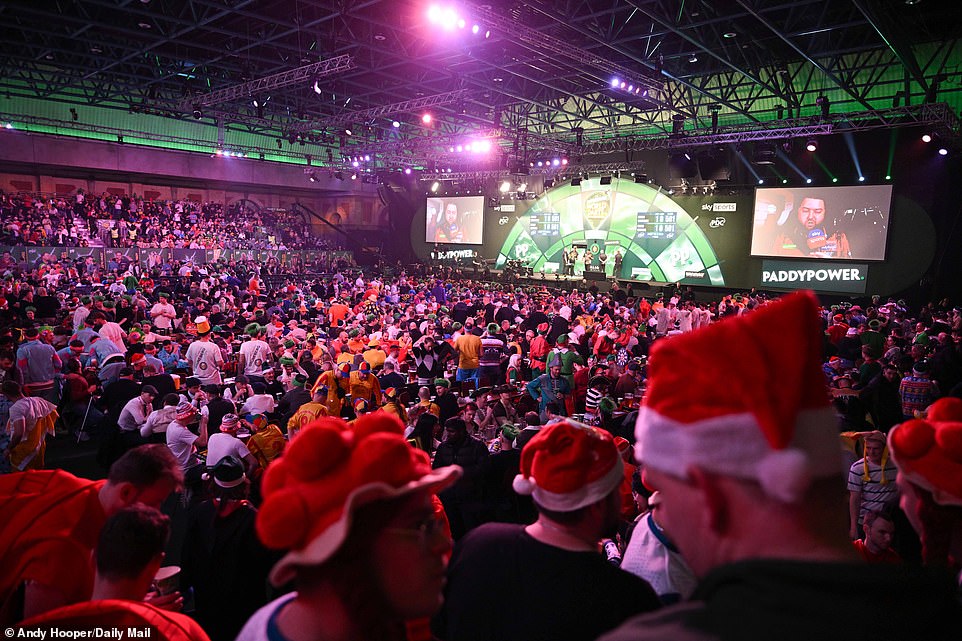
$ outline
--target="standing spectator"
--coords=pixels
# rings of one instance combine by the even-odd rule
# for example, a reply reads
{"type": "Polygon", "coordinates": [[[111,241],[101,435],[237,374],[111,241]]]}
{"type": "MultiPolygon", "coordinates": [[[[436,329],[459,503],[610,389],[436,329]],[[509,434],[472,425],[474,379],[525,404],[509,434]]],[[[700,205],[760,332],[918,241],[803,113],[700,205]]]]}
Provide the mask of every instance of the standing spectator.
{"type": "Polygon", "coordinates": [[[4,381],[0,387],[0,393],[11,403],[4,431],[10,435],[10,441],[6,450],[0,454],[9,461],[14,471],[35,470],[43,469],[46,446],[46,436],[54,434],[54,424],[59,416],[54,405],[42,397],[24,397],[22,386],[13,381],[4,381]]]}
{"type": "Polygon", "coordinates": [[[164,291],[158,292],[158,302],[151,307],[150,316],[154,325],[161,334],[168,334],[172,328],[173,321],[177,318],[174,306],[169,303],[169,294],[164,291]]]}
{"type": "Polygon", "coordinates": [[[923,359],[914,363],[912,374],[902,378],[899,388],[903,418],[907,420],[915,418],[915,414],[924,412],[928,406],[932,404],[939,395],[938,384],[929,377],[929,366],[927,360],[923,359]]]}
{"type": "Polygon", "coordinates": [[[439,496],[449,520],[453,537],[458,540],[468,531],[481,524],[484,507],[483,500],[483,488],[489,453],[484,443],[468,435],[466,423],[461,418],[450,418],[444,424],[443,439],[436,449],[433,466],[437,468],[456,465],[463,469],[464,475],[459,481],[444,491],[439,496]]]}
{"type": "Polygon", "coordinates": [[[90,598],[93,584],[92,552],[106,519],[135,502],[157,509],[170,493],[180,486],[183,477],[166,447],[146,446],[129,451],[111,467],[106,481],[92,481],[78,478],[61,470],[31,472],[0,477],[0,503],[7,514],[17,514],[18,518],[0,519],[0,539],[3,543],[3,561],[0,565],[0,624],[9,625],[18,620],[90,598]]]}
{"type": "Polygon", "coordinates": [[[264,502],[257,518],[257,533],[266,547],[287,552],[274,567],[269,578],[276,587],[295,580],[298,590],[280,597],[255,613],[237,636],[238,641],[258,641],[283,635],[290,638],[293,631],[336,631],[344,639],[399,641],[406,639],[404,622],[432,615],[440,606],[444,570],[451,547],[442,516],[438,513],[430,497],[455,481],[460,471],[454,467],[431,470],[425,454],[408,446],[400,434],[401,424],[381,413],[359,419],[353,434],[340,419],[332,418],[306,430],[290,443],[290,452],[274,463],[265,476],[264,502]],[[318,468],[316,454],[324,452],[325,464],[318,468]],[[365,455],[374,449],[383,455],[372,458],[365,455]]]}
{"type": "Polygon", "coordinates": [[[620,498],[618,488],[623,479],[622,462],[609,434],[599,430],[562,423],[545,428],[525,446],[514,488],[519,494],[533,496],[539,519],[529,526],[488,523],[467,534],[456,546],[450,565],[443,609],[435,619],[434,632],[443,641],[550,639],[560,641],[589,641],[633,615],[658,608],[657,596],[644,581],[607,563],[597,552],[599,539],[613,536],[619,522],[620,498]],[[524,586],[524,598],[503,599],[504,586],[524,586]]]}
{"type": "Polygon", "coordinates": [[[57,373],[62,369],[62,361],[52,346],[40,340],[38,327],[28,327],[23,332],[26,341],[19,346],[17,353],[17,364],[23,375],[23,391],[31,396],[40,396],[55,405],[59,403],[60,394],[57,388],[57,373]]]}
{"type": "Polygon", "coordinates": [[[879,512],[892,508],[898,500],[898,491],[896,483],[896,467],[889,460],[884,433],[877,431],[864,434],[864,457],[855,462],[850,468],[848,477],[850,526],[849,536],[853,540],[864,537],[863,523],[865,515],[869,512],[879,512]]]}
{"type": "Polygon", "coordinates": [[[220,348],[210,340],[212,328],[206,317],[200,316],[195,319],[198,338],[190,344],[185,354],[185,358],[191,367],[194,377],[198,378],[202,384],[222,384],[221,371],[224,365],[224,359],[220,348]]]}
{"type": "Polygon", "coordinates": [[[635,448],[648,485],[661,494],[656,512],[659,522],[700,580],[691,600],[633,620],[600,639],[607,641],[670,639],[763,639],[776,627],[784,639],[914,638],[947,639],[956,637],[960,610],[951,582],[923,568],[870,566],[858,560],[848,535],[841,483],[838,428],[828,402],[818,351],[823,339],[815,299],[811,293],[796,293],[755,311],[654,344],[650,362],[646,403],[639,413],[635,448]],[[701,391],[696,399],[690,395],[693,388],[701,391]]]}

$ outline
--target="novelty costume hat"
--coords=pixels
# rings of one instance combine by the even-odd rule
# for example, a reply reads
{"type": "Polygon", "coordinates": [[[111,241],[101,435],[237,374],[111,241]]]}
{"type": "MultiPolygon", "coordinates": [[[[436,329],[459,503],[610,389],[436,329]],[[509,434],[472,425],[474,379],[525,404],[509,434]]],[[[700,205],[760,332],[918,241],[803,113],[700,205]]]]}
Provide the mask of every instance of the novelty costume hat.
{"type": "Polygon", "coordinates": [[[888,436],[888,445],[893,460],[901,473],[913,483],[931,492],[935,502],[941,505],[962,506],[962,400],[951,396],[937,401],[929,407],[927,418],[909,420],[892,428],[888,436]]]}
{"type": "Polygon", "coordinates": [[[240,420],[237,414],[229,413],[224,415],[221,421],[220,429],[223,431],[231,430],[239,427],[240,420]]]}
{"type": "Polygon", "coordinates": [[[607,496],[622,482],[623,466],[611,435],[606,431],[566,421],[543,428],[525,444],[521,455],[520,472],[513,481],[513,488],[519,494],[532,496],[536,503],[546,509],[559,512],[570,512],[592,504],[607,496]]]}
{"type": "Polygon", "coordinates": [[[175,417],[178,422],[183,423],[190,420],[197,414],[197,410],[188,402],[184,400],[179,403],[176,407],[176,412],[175,417]]]}
{"type": "Polygon", "coordinates": [[[208,319],[206,316],[199,316],[195,319],[195,323],[197,334],[202,336],[210,333],[212,328],[208,319]]]}
{"type": "Polygon", "coordinates": [[[821,364],[822,336],[815,297],[807,291],[789,295],[748,315],[718,322],[702,330],[656,342],[649,361],[649,389],[636,424],[636,455],[639,462],[680,478],[686,477],[688,467],[694,465],[719,474],[758,482],[769,496],[789,504],[798,501],[804,494],[812,479],[838,476],[842,470],[838,443],[837,420],[829,406],[821,364]]]}
{"type": "Polygon", "coordinates": [[[256,530],[261,541],[269,548],[290,550],[275,566],[269,577],[276,587],[293,579],[297,567],[318,565],[329,559],[341,546],[350,532],[352,516],[356,508],[377,500],[399,498],[419,491],[433,494],[449,486],[461,476],[461,467],[449,466],[432,470],[427,454],[408,445],[402,434],[404,426],[396,417],[379,412],[359,417],[350,429],[341,418],[327,417],[308,424],[288,446],[284,454],[267,468],[263,483],[264,500],[256,519],[256,530]]]}

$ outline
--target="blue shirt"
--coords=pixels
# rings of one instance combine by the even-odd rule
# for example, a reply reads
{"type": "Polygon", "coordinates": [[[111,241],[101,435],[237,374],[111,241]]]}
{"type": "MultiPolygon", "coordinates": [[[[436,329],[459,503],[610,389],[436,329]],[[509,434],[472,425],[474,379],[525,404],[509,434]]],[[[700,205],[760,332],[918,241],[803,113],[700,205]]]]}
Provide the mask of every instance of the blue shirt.
{"type": "Polygon", "coordinates": [[[17,358],[18,364],[23,374],[25,384],[48,382],[53,381],[56,375],[57,371],[54,361],[57,356],[53,347],[38,340],[33,340],[22,343],[17,352],[17,358]]]}

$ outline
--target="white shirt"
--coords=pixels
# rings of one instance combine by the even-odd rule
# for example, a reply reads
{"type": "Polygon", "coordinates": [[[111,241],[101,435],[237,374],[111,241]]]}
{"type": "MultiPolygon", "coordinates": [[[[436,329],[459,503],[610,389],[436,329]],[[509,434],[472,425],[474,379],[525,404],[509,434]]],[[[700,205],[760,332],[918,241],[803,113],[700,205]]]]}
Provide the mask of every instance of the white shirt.
{"type": "Polygon", "coordinates": [[[119,417],[118,422],[121,431],[139,431],[142,425],[146,422],[147,418],[151,411],[150,405],[143,400],[139,394],[125,404],[119,417]]]}
{"type": "Polygon", "coordinates": [[[226,456],[233,456],[243,461],[245,456],[249,455],[249,451],[244,443],[239,439],[229,434],[221,432],[213,435],[209,437],[207,449],[208,450],[206,464],[208,468],[212,468],[226,456]]]}
{"type": "Polygon", "coordinates": [[[259,376],[265,367],[269,366],[272,361],[270,348],[266,342],[258,339],[253,339],[241,345],[239,353],[245,357],[245,365],[244,374],[250,376],[259,376]]]}
{"type": "Polygon", "coordinates": [[[266,414],[274,411],[276,404],[274,398],[268,394],[255,394],[245,402],[240,411],[240,415],[253,414],[266,414]]]}
{"type": "Polygon", "coordinates": [[[151,309],[150,314],[153,319],[154,325],[159,329],[170,329],[172,325],[172,319],[167,314],[171,316],[175,315],[175,309],[170,303],[164,304],[157,302],[151,309]]]}
{"type": "Polygon", "coordinates": [[[220,368],[223,364],[223,357],[219,347],[209,341],[198,341],[191,343],[184,357],[191,366],[194,376],[198,378],[202,384],[220,384],[222,381],[220,368]]]}
{"type": "Polygon", "coordinates": [[[176,420],[168,425],[166,432],[166,441],[169,448],[183,470],[193,467],[196,463],[196,459],[192,456],[194,451],[194,442],[199,438],[176,420]]]}

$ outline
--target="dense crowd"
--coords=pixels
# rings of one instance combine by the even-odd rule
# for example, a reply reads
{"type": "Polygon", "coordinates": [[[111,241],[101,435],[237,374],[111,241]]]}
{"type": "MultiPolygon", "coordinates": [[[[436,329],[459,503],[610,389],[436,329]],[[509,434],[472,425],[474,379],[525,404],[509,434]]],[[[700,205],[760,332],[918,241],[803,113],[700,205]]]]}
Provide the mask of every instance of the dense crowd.
{"type": "Polygon", "coordinates": [[[257,249],[284,250],[329,248],[329,244],[310,233],[309,227],[303,220],[265,210],[254,211],[243,203],[198,203],[185,200],[152,200],[136,196],[104,194],[97,196],[80,192],[70,197],[37,197],[0,193],[0,244],[17,245],[84,247],[92,245],[116,248],[257,249]]]}
{"type": "MultiPolygon", "coordinates": [[[[0,573],[4,623],[38,615],[30,625],[79,617],[108,597],[163,612],[184,606],[210,639],[323,638],[594,639],[639,614],[684,601],[611,633],[613,638],[759,638],[771,632],[786,603],[743,605],[757,620],[714,614],[712,597],[725,581],[711,572],[734,561],[774,557],[761,571],[806,622],[787,638],[822,638],[835,610],[867,608],[903,633],[902,611],[921,607],[926,639],[958,613],[956,597],[941,578],[908,568],[920,562],[959,571],[958,506],[930,521],[904,509],[909,491],[925,497],[927,514],[962,503],[957,477],[946,484],[916,460],[943,441],[922,435],[962,416],[962,313],[946,301],[910,311],[904,301],[875,298],[818,307],[810,296],[771,297],[755,291],[705,300],[675,285],[649,298],[615,285],[571,290],[347,269],[315,277],[274,274],[257,262],[176,265],[136,275],[120,263],[108,274],[51,260],[39,265],[6,265],[0,301],[0,420],[6,425],[5,472],[44,469],[47,437],[93,440],[109,481],[90,490],[117,505],[90,518],[83,504],[62,499],[60,485],[43,490],[86,523],[84,545],[97,551],[92,566],[71,575],[21,566],[0,573]],[[142,555],[151,560],[165,547],[168,518],[156,507],[185,525],[176,590],[155,580],[160,563],[127,561],[127,575],[116,569],[118,527],[148,532],[142,555]],[[708,632],[678,636],[696,606],[722,618],[708,632]],[[10,600],[24,580],[58,586],[60,599],[27,591],[17,611],[10,600]],[[901,579],[917,591],[896,606],[877,597],[901,579]],[[840,511],[839,454],[847,456],[847,513],[840,511]],[[132,480],[132,459],[156,472],[132,480]],[[89,575],[94,597],[71,577],[89,575]],[[786,560],[808,560],[816,569],[790,568],[786,560]],[[901,574],[884,574],[878,563],[899,565],[901,574]],[[130,574],[126,591],[109,585],[130,574]]],[[[155,217],[154,205],[132,200],[118,217],[155,217]]],[[[23,501],[23,475],[9,474],[0,485],[23,501]]],[[[215,209],[189,208],[178,221],[196,230],[190,216],[218,218],[215,209]]],[[[951,439],[944,455],[956,462],[934,468],[962,470],[951,439]]],[[[179,213],[166,203],[165,222],[179,213]]]]}

